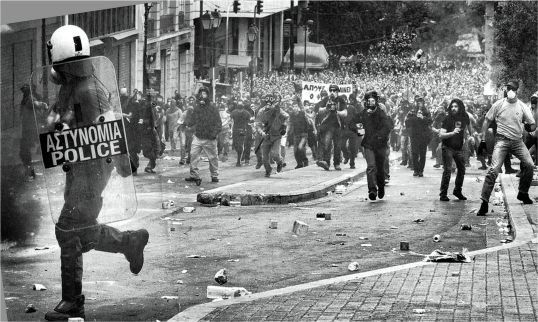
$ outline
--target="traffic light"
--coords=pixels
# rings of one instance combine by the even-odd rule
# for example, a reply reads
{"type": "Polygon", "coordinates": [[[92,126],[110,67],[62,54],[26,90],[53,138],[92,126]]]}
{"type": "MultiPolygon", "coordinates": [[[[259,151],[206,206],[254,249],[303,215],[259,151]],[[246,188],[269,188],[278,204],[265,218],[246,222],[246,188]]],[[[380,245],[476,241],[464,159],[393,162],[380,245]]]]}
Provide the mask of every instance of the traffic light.
{"type": "Polygon", "coordinates": [[[240,11],[240,5],[241,5],[239,1],[237,0],[235,0],[233,3],[233,9],[234,13],[236,13],[237,15],[238,11],[240,11]]]}
{"type": "Polygon", "coordinates": [[[258,15],[262,13],[263,9],[263,2],[262,0],[258,0],[257,3],[256,7],[257,9],[257,13],[258,15]]]}

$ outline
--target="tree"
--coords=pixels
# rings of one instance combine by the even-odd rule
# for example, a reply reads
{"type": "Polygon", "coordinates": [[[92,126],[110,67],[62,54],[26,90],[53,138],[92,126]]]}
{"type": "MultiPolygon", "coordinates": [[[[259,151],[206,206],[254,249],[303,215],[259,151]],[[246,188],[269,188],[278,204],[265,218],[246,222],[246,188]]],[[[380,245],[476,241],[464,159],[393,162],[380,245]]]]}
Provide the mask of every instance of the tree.
{"type": "Polygon", "coordinates": [[[532,1],[509,1],[496,11],[494,21],[496,49],[495,56],[501,64],[499,79],[502,82],[512,79],[519,79],[523,97],[528,97],[538,89],[538,48],[537,44],[538,34],[538,2],[532,1]]]}

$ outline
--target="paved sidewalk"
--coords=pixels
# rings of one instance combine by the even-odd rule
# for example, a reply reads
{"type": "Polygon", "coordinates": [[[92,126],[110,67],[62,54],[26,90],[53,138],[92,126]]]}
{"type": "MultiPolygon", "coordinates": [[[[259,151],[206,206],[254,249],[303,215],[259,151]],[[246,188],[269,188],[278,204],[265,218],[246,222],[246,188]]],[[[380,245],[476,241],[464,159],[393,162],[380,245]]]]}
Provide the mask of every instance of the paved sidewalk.
{"type": "MultiPolygon", "coordinates": [[[[211,302],[187,309],[168,321],[363,321],[381,320],[394,321],[423,320],[430,321],[538,321],[538,238],[531,222],[537,223],[538,203],[531,205],[523,205],[516,200],[518,178],[514,175],[500,175],[508,213],[515,235],[514,242],[500,246],[496,225],[489,225],[487,231],[488,248],[468,253],[475,260],[471,263],[443,263],[419,262],[308,283],[223,301],[211,302]]],[[[530,194],[533,199],[538,196],[538,187],[532,186],[530,194]]]]}

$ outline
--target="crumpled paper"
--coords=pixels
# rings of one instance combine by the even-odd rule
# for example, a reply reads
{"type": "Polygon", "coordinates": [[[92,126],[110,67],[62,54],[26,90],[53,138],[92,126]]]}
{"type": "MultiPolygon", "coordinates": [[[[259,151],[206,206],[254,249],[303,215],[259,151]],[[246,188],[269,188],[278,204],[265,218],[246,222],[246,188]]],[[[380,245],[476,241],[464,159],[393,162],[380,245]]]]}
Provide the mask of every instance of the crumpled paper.
{"type": "Polygon", "coordinates": [[[470,256],[466,255],[467,249],[464,248],[461,253],[455,252],[447,252],[439,250],[433,251],[430,255],[426,255],[423,261],[434,262],[461,262],[468,263],[472,261],[472,259],[470,256]]]}

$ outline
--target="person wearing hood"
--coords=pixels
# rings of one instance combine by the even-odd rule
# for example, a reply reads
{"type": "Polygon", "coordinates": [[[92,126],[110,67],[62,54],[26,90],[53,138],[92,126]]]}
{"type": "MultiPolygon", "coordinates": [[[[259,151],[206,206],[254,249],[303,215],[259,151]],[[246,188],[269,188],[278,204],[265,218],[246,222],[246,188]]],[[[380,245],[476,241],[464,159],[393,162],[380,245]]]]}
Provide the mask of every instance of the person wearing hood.
{"type": "Polygon", "coordinates": [[[321,154],[316,164],[326,170],[330,170],[331,150],[331,144],[333,148],[333,163],[335,170],[340,171],[341,155],[341,148],[343,120],[347,115],[346,103],[343,98],[339,96],[340,90],[338,86],[333,84],[329,86],[329,96],[321,101],[320,104],[316,104],[315,110],[322,118],[319,132],[320,136],[320,142],[318,154],[321,154]]]}
{"type": "Polygon", "coordinates": [[[414,113],[409,113],[405,121],[405,125],[409,130],[411,141],[411,147],[414,170],[413,176],[423,177],[423,175],[426,159],[427,147],[430,141],[431,135],[431,131],[430,127],[433,121],[430,113],[425,106],[423,97],[418,97],[416,100],[416,105],[414,113]]]}
{"type": "Polygon", "coordinates": [[[209,165],[211,178],[211,182],[215,183],[219,183],[218,172],[218,161],[217,140],[218,134],[222,127],[222,121],[217,107],[209,100],[209,91],[207,87],[203,87],[199,90],[198,97],[198,104],[187,118],[184,124],[188,127],[194,127],[194,133],[190,151],[190,177],[184,179],[189,182],[194,182],[199,186],[203,180],[199,175],[198,165],[202,151],[206,154],[209,160],[209,165]]]}
{"type": "Polygon", "coordinates": [[[362,124],[364,131],[364,136],[361,143],[364,149],[364,157],[367,163],[367,167],[366,171],[368,186],[368,196],[370,200],[382,199],[385,195],[385,174],[384,167],[387,156],[386,151],[388,147],[388,141],[390,133],[394,126],[392,119],[381,109],[379,103],[377,91],[370,91],[365,94],[365,109],[355,115],[349,119],[348,124],[349,128],[356,132],[358,131],[358,124],[362,124]]]}
{"type": "Polygon", "coordinates": [[[443,171],[440,189],[440,201],[450,201],[447,195],[452,171],[452,160],[454,160],[457,168],[457,173],[455,181],[455,187],[452,194],[460,200],[468,200],[462,193],[462,189],[465,173],[465,158],[464,153],[465,131],[472,135],[472,129],[470,119],[463,102],[459,99],[453,99],[449,105],[448,113],[443,119],[439,133],[439,137],[442,141],[442,153],[443,171]]]}
{"type": "Polygon", "coordinates": [[[521,201],[525,204],[532,204],[533,202],[528,193],[532,182],[534,165],[529,151],[523,141],[523,131],[532,132],[536,130],[536,123],[529,107],[516,97],[519,86],[518,81],[509,81],[505,86],[505,97],[495,102],[486,115],[481,130],[479,150],[484,150],[486,134],[490,123],[495,122],[497,128],[495,136],[495,145],[493,149],[491,166],[488,168],[486,177],[483,184],[481,195],[482,202],[480,208],[477,213],[478,216],[485,216],[488,212],[488,203],[501,167],[508,153],[511,153],[520,160],[520,165],[521,175],[519,183],[517,199],[521,201]]]}

